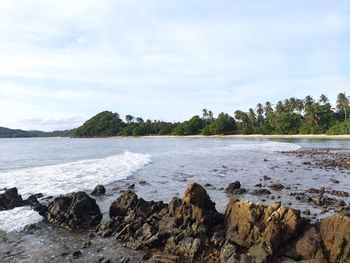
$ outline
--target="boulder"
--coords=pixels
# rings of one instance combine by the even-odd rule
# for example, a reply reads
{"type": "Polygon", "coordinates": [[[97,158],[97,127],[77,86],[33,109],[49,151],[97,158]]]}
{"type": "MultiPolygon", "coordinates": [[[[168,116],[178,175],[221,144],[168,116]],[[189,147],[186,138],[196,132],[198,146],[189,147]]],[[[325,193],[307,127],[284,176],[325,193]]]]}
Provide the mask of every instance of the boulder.
{"type": "Polygon", "coordinates": [[[319,225],[321,238],[322,238],[324,248],[330,262],[350,262],[350,216],[347,214],[336,214],[336,215],[322,219],[319,225]]]}
{"type": "Polygon", "coordinates": [[[21,195],[18,194],[18,192],[17,188],[12,188],[5,190],[6,191],[2,194],[0,194],[0,211],[12,209],[16,207],[24,206],[25,204],[25,203],[22,198],[21,195]]]}
{"type": "Polygon", "coordinates": [[[226,238],[228,242],[234,243],[242,247],[249,249],[249,254],[253,257],[256,262],[269,262],[271,256],[283,246],[297,237],[302,229],[304,222],[300,215],[300,211],[289,208],[286,208],[277,203],[268,207],[263,205],[260,203],[252,203],[248,201],[230,200],[226,209],[225,216],[226,238]]]}
{"type": "Polygon", "coordinates": [[[205,189],[200,185],[196,183],[192,183],[187,186],[183,199],[183,203],[184,205],[189,204],[194,205],[202,209],[216,211],[215,208],[215,203],[211,201],[211,200],[205,189]]]}
{"type": "Polygon", "coordinates": [[[92,192],[91,195],[97,196],[101,196],[105,194],[106,192],[106,190],[104,186],[102,185],[97,185],[92,192]]]}
{"type": "Polygon", "coordinates": [[[322,241],[321,237],[314,226],[310,226],[306,228],[304,233],[285,248],[285,252],[284,255],[297,260],[309,260],[313,259],[320,260],[325,260],[325,257],[322,245],[322,241]]]}
{"type": "Polygon", "coordinates": [[[75,192],[71,193],[57,197],[48,205],[47,219],[49,222],[56,225],[65,227],[72,230],[84,230],[89,229],[98,225],[102,219],[102,215],[100,211],[99,207],[94,199],[84,192],[75,192]]]}

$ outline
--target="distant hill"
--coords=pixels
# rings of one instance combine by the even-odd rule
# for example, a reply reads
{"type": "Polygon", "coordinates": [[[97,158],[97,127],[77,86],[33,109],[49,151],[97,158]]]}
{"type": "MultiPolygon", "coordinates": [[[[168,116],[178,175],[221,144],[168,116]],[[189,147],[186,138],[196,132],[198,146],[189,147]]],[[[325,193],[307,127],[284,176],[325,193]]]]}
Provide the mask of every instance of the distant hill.
{"type": "Polygon", "coordinates": [[[51,132],[35,131],[28,131],[17,129],[11,129],[3,127],[0,127],[0,138],[15,138],[34,137],[67,137],[71,136],[74,132],[74,130],[56,131],[51,132]]]}

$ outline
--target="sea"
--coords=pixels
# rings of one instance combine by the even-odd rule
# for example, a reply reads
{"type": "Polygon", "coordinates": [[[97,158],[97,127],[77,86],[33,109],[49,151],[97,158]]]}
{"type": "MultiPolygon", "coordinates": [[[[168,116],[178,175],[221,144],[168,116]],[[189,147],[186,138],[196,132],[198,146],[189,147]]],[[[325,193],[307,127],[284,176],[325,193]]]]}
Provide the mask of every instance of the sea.
{"type": "MultiPolygon", "coordinates": [[[[106,219],[110,203],[118,197],[121,191],[133,185],[137,195],[147,200],[162,200],[168,203],[174,196],[181,197],[187,185],[193,181],[204,185],[216,206],[217,210],[224,213],[228,199],[235,198],[263,202],[267,204],[278,201],[298,209],[309,209],[315,213],[320,212],[315,208],[300,202],[289,194],[294,191],[303,191],[311,187],[323,187],[338,190],[350,190],[349,174],[336,170],[328,170],[307,167],[303,164],[304,160],[282,152],[309,149],[331,148],[350,150],[350,140],[251,139],[223,138],[194,138],[114,137],[110,138],[28,138],[0,139],[0,193],[11,187],[16,187],[24,199],[32,194],[42,193],[44,198],[57,196],[74,191],[85,191],[89,193],[100,183],[107,188],[107,196],[96,198],[106,219]],[[280,183],[290,189],[273,192],[274,199],[249,194],[261,183],[267,187],[268,183],[263,180],[264,175],[271,178],[270,183],[280,183]],[[236,196],[227,195],[224,190],[228,184],[238,180],[242,187],[248,190],[247,194],[236,196]],[[336,179],[341,183],[331,186],[330,178],[336,179]]],[[[0,232],[9,233],[20,233],[27,225],[41,222],[43,218],[26,206],[0,212],[0,232]]]]}

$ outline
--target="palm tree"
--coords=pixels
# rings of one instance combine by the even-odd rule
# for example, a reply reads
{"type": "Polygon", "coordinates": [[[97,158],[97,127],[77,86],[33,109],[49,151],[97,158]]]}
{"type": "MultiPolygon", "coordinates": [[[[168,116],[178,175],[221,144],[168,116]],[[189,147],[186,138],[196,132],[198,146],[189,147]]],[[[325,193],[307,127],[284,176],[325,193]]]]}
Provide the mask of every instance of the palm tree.
{"type": "Polygon", "coordinates": [[[268,101],[265,103],[264,110],[266,119],[267,118],[269,118],[269,117],[273,112],[272,104],[268,101]]]}
{"type": "Polygon", "coordinates": [[[256,125],[254,125],[256,121],[256,116],[254,111],[251,107],[248,112],[248,118],[250,121],[253,128],[254,130],[254,126],[256,125]]]}
{"type": "Polygon", "coordinates": [[[244,112],[240,110],[236,110],[234,113],[234,116],[236,120],[241,122],[243,127],[247,127],[248,123],[248,115],[244,112]]]}
{"type": "Polygon", "coordinates": [[[309,122],[313,124],[317,127],[319,126],[320,118],[317,111],[317,106],[320,104],[311,104],[306,108],[305,117],[309,122]]]}
{"type": "Polygon", "coordinates": [[[204,109],[202,110],[203,114],[202,115],[204,120],[207,120],[208,116],[209,116],[208,111],[207,109],[204,109]]]}
{"type": "Polygon", "coordinates": [[[208,112],[208,118],[211,122],[212,121],[214,120],[213,113],[210,109],[208,112]]]}
{"type": "Polygon", "coordinates": [[[136,120],[136,122],[140,124],[144,123],[144,121],[141,117],[137,117],[136,120]]]}
{"type": "Polygon", "coordinates": [[[275,111],[278,113],[282,113],[285,112],[285,108],[282,101],[278,101],[275,107],[275,111]]]}
{"type": "Polygon", "coordinates": [[[295,105],[295,109],[300,113],[304,110],[304,104],[303,100],[299,99],[296,99],[295,105]]]}
{"type": "Polygon", "coordinates": [[[305,97],[304,102],[304,107],[305,109],[314,103],[314,98],[313,100],[312,96],[309,95],[305,97]]]}
{"type": "Polygon", "coordinates": [[[263,107],[261,103],[258,103],[256,109],[257,114],[258,112],[258,118],[259,124],[260,126],[258,127],[262,127],[262,126],[264,119],[263,115],[264,111],[263,107]]]}
{"type": "Polygon", "coordinates": [[[323,104],[323,105],[329,102],[329,99],[328,98],[325,94],[321,94],[320,97],[319,102],[323,104]]]}
{"type": "Polygon", "coordinates": [[[134,116],[130,115],[126,115],[125,119],[127,123],[131,123],[134,118],[134,116]]]}
{"type": "Polygon", "coordinates": [[[339,93],[337,97],[336,105],[337,109],[344,112],[344,119],[346,122],[347,118],[347,110],[349,107],[349,100],[345,93],[345,92],[343,93],[339,93]]]}

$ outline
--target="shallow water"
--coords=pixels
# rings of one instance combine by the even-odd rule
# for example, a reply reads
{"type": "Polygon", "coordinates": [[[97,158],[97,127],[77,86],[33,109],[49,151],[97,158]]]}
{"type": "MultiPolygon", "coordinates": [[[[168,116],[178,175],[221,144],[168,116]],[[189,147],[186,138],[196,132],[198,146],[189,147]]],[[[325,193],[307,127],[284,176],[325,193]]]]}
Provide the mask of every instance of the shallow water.
{"type": "MultiPolygon", "coordinates": [[[[301,203],[289,195],[293,191],[302,191],[312,187],[323,187],[339,190],[346,190],[350,188],[349,174],[343,171],[311,168],[302,164],[304,160],[288,155],[282,154],[281,151],[292,151],[300,149],[339,148],[350,151],[350,140],[299,140],[208,138],[117,138],[95,139],[47,138],[26,138],[24,139],[0,139],[0,189],[7,187],[17,187],[22,195],[41,192],[46,196],[51,195],[55,196],[63,193],[80,190],[91,191],[97,183],[106,185],[108,196],[96,198],[106,218],[110,203],[130,184],[135,184],[135,192],[144,199],[162,200],[168,202],[174,196],[181,196],[187,184],[191,182],[197,182],[203,185],[209,183],[213,187],[207,187],[207,191],[216,204],[217,209],[223,213],[230,197],[270,203],[278,201],[302,210],[309,209],[319,217],[319,210],[305,203],[301,203]],[[272,191],[275,199],[247,194],[239,196],[226,195],[223,190],[228,184],[236,180],[240,181],[243,187],[249,190],[254,189],[256,184],[261,183],[266,187],[270,184],[280,182],[291,190],[272,191]],[[331,184],[330,177],[339,180],[340,184],[331,184]],[[262,181],[264,175],[271,177],[271,181],[262,181]],[[138,184],[143,179],[147,184],[138,184]]],[[[17,208],[6,212],[0,212],[0,229],[6,237],[6,232],[22,230],[25,224],[38,222],[38,216],[17,208]],[[12,216],[17,216],[17,224],[9,223],[4,219],[12,216]]],[[[54,229],[49,233],[41,232],[41,240],[55,240],[55,236],[65,239],[60,231],[54,229]]],[[[11,233],[11,238],[17,237],[26,244],[22,234],[11,233]]],[[[56,251],[58,245],[51,241],[51,250],[56,251]]],[[[31,245],[27,244],[25,248],[30,249],[31,245]]],[[[348,203],[350,198],[343,199],[348,203]]],[[[49,246],[46,253],[50,253],[49,246]]]]}

